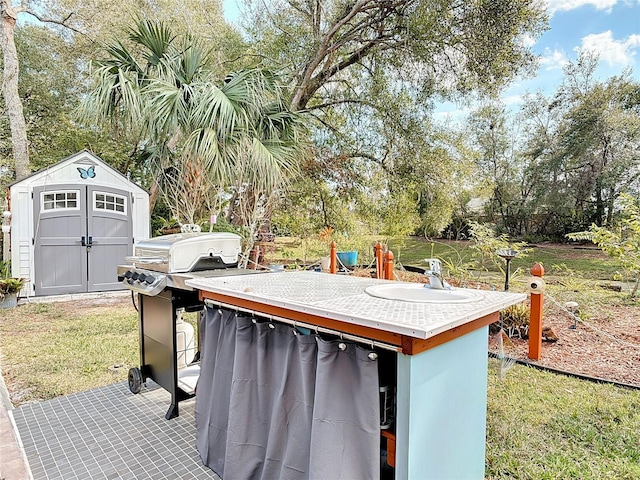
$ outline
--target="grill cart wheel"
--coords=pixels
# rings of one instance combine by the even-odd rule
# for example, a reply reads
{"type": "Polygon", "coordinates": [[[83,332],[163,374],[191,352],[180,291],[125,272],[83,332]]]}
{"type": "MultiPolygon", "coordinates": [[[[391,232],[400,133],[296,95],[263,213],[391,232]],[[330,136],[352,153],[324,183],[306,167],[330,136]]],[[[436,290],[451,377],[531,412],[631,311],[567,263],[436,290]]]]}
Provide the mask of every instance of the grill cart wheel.
{"type": "Polygon", "coordinates": [[[139,368],[135,367],[129,369],[128,376],[128,383],[130,391],[134,394],[138,394],[142,388],[143,380],[141,372],[139,368]]]}

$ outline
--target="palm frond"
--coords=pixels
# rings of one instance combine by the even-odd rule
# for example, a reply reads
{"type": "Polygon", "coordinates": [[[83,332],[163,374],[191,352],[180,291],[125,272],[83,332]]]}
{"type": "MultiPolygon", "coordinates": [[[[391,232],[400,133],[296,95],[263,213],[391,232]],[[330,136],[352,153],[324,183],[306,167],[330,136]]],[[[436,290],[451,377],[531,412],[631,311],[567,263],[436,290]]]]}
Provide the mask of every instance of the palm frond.
{"type": "Polygon", "coordinates": [[[203,77],[208,75],[207,70],[209,63],[209,54],[205,47],[196,39],[188,36],[182,44],[180,52],[180,63],[181,81],[188,84],[203,79],[203,77]]]}
{"type": "Polygon", "coordinates": [[[139,89],[138,78],[134,75],[129,75],[122,70],[116,69],[115,71],[109,66],[102,66],[94,72],[94,87],[85,98],[76,111],[79,120],[88,123],[95,121],[99,123],[106,123],[110,122],[123,128],[136,128],[141,117],[141,105],[139,99],[139,89]]]}
{"type": "Polygon", "coordinates": [[[116,73],[116,71],[123,71],[130,72],[140,77],[144,77],[144,70],[142,67],[131,53],[118,39],[116,41],[105,45],[105,53],[107,54],[107,58],[97,61],[96,63],[101,66],[110,68],[111,73],[116,73]]]}
{"type": "Polygon", "coordinates": [[[224,154],[225,147],[219,141],[216,129],[206,127],[193,130],[185,142],[185,150],[190,152],[191,156],[202,158],[202,164],[208,175],[215,184],[227,185],[232,182],[234,172],[235,162],[229,160],[228,156],[224,154]]]}
{"type": "Polygon", "coordinates": [[[297,170],[297,163],[294,149],[285,145],[280,142],[271,140],[262,140],[256,137],[250,139],[248,147],[244,152],[242,165],[246,168],[245,177],[246,181],[255,188],[262,191],[270,192],[284,185],[289,177],[297,170]]]}
{"type": "Polygon", "coordinates": [[[246,118],[242,113],[242,106],[236,101],[228,95],[228,92],[212,84],[206,83],[197,86],[194,92],[195,98],[193,103],[192,118],[192,123],[208,128],[215,129],[221,137],[231,135],[234,131],[246,118]]]}
{"type": "Polygon", "coordinates": [[[149,51],[145,54],[145,58],[149,66],[153,67],[159,64],[161,60],[165,57],[173,41],[174,37],[168,26],[163,22],[138,18],[129,30],[129,38],[134,42],[145,47],[149,51]]]}
{"type": "Polygon", "coordinates": [[[262,81],[262,77],[256,74],[256,70],[251,69],[249,70],[243,70],[227,75],[224,80],[223,84],[220,88],[231,101],[237,104],[242,105],[247,109],[262,103],[257,100],[265,98],[261,95],[267,92],[262,81]]]}
{"type": "Polygon", "coordinates": [[[144,99],[146,124],[147,124],[147,131],[158,138],[165,138],[178,134],[186,129],[189,122],[189,107],[187,97],[184,90],[190,90],[190,86],[177,87],[171,83],[155,80],[144,87],[141,93],[144,99]]]}
{"type": "Polygon", "coordinates": [[[160,22],[138,19],[128,33],[134,48],[129,48],[117,40],[105,47],[107,57],[93,74],[95,86],[83,104],[83,114],[87,120],[111,121],[113,125],[140,131],[147,153],[147,166],[156,172],[156,177],[163,188],[174,189],[184,180],[177,172],[188,172],[198,178],[199,186],[210,185],[213,190],[230,186],[246,188],[247,195],[268,196],[285,184],[290,176],[296,173],[301,151],[299,140],[301,128],[300,116],[288,110],[284,95],[285,90],[274,73],[265,69],[244,69],[230,74],[220,83],[213,82],[214,74],[209,64],[210,54],[196,38],[186,35],[178,39],[167,25],[160,22]]]}

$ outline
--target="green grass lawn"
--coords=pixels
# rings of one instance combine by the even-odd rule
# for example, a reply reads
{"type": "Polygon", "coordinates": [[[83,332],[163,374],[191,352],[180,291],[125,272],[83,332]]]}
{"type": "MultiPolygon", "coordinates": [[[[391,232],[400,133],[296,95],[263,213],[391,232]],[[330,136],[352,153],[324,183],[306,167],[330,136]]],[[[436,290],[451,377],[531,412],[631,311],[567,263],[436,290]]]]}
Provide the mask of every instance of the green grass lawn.
{"type": "Polygon", "coordinates": [[[640,392],[613,386],[597,384],[516,365],[500,380],[497,374],[498,360],[490,360],[489,386],[488,391],[486,477],[493,479],[630,479],[640,479],[640,392]]]}
{"type": "MultiPolygon", "coordinates": [[[[617,261],[597,249],[593,248],[541,243],[531,246],[531,250],[524,258],[516,257],[511,263],[512,276],[516,281],[519,276],[528,276],[533,263],[540,263],[544,266],[546,275],[552,278],[560,277],[566,281],[569,277],[582,281],[601,281],[608,282],[621,278],[631,282],[632,280],[617,261]]],[[[463,273],[473,279],[482,279],[499,286],[503,285],[504,277],[498,266],[488,261],[484,266],[480,266],[469,241],[434,241],[419,237],[391,238],[388,243],[389,248],[394,254],[396,264],[427,268],[426,258],[440,258],[443,262],[443,268],[453,276],[463,273]]],[[[269,254],[266,263],[293,262],[310,264],[329,254],[329,246],[318,242],[305,243],[301,240],[293,237],[281,237],[276,240],[275,251],[269,254]]],[[[359,262],[367,265],[372,260],[372,255],[361,255],[359,262]]],[[[371,236],[369,244],[374,244],[378,239],[371,236]]]]}
{"type": "MultiPolygon", "coordinates": [[[[0,365],[4,379],[13,394],[12,401],[17,404],[35,400],[44,400],[109,384],[127,379],[129,368],[140,364],[137,313],[128,299],[123,299],[101,306],[85,302],[89,308],[81,308],[78,303],[65,302],[44,304],[38,303],[24,305],[0,312],[0,365]]],[[[184,315],[185,321],[195,322],[195,313],[184,315]]]]}
{"type": "Polygon", "coordinates": [[[14,393],[12,400],[16,403],[48,399],[113,383],[127,378],[128,368],[139,364],[137,315],[130,303],[109,305],[109,307],[76,309],[74,304],[66,303],[30,304],[0,312],[3,316],[0,322],[0,345],[2,373],[8,386],[14,393]]]}
{"type": "MultiPolygon", "coordinates": [[[[579,274],[581,278],[589,279],[612,280],[613,275],[622,269],[618,261],[609,257],[599,250],[592,248],[554,245],[542,243],[538,245],[532,245],[529,253],[523,258],[516,257],[511,263],[512,270],[522,269],[528,272],[534,263],[541,263],[545,268],[547,274],[552,274],[567,270],[563,267],[557,268],[563,264],[570,270],[579,274]]],[[[455,265],[474,263],[474,251],[471,247],[469,242],[463,241],[431,241],[418,237],[411,237],[406,239],[392,239],[389,243],[389,247],[400,262],[405,265],[426,266],[424,259],[432,257],[439,258],[450,262],[455,265]]],[[[495,272],[499,271],[496,266],[489,263],[484,266],[489,270],[495,272]]]]}

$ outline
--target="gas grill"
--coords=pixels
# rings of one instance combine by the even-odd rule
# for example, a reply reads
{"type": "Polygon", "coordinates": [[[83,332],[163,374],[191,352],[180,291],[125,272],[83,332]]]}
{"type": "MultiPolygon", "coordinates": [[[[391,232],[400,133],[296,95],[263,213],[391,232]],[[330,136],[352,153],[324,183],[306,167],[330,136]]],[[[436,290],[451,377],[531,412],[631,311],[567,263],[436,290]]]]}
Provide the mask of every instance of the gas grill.
{"type": "Polygon", "coordinates": [[[192,277],[194,272],[202,272],[233,269],[237,269],[241,247],[240,236],[230,233],[179,233],[154,238],[136,243],[133,256],[124,258],[131,265],[122,265],[118,267],[118,280],[128,288],[139,293],[152,296],[156,295],[166,288],[179,288],[190,291],[184,284],[184,280],[192,277]]]}
{"type": "Polygon", "coordinates": [[[134,247],[134,255],[125,259],[128,264],[117,266],[118,281],[137,294],[140,342],[140,366],[129,369],[128,381],[130,390],[135,394],[140,392],[146,380],[150,378],[171,394],[171,404],[165,416],[166,420],[178,416],[178,401],[193,397],[199,373],[199,343],[192,363],[183,368],[179,368],[179,355],[187,356],[180,351],[176,323],[181,318],[182,312],[201,312],[204,306],[197,291],[185,285],[185,281],[192,278],[255,274],[260,271],[238,268],[241,240],[239,236],[231,233],[181,233],[157,237],[136,243],[134,247]]]}

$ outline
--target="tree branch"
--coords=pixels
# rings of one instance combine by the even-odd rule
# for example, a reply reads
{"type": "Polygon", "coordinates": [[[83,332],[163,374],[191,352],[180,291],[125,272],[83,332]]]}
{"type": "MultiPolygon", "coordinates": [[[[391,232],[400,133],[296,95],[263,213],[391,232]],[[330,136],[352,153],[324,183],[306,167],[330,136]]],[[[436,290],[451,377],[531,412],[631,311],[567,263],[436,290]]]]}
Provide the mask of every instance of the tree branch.
{"type": "Polygon", "coordinates": [[[353,151],[353,152],[341,154],[342,157],[351,158],[361,158],[369,161],[378,165],[385,173],[390,174],[392,173],[388,166],[385,163],[385,158],[380,159],[374,155],[360,151],[353,151]]]}
{"type": "MultiPolygon", "coordinates": [[[[65,19],[60,20],[44,17],[29,8],[25,8],[24,12],[29,14],[34,17],[38,20],[43,23],[48,23],[58,25],[70,30],[76,33],[86,36],[86,33],[81,31],[70,25],[66,22],[73,16],[73,12],[69,13],[65,19]]],[[[23,0],[23,5],[29,1],[27,0],[23,0]]]]}
{"type": "Polygon", "coordinates": [[[292,8],[305,17],[309,23],[313,23],[314,22],[312,13],[308,11],[306,11],[300,6],[296,3],[291,0],[287,2],[292,8]]]}
{"type": "Polygon", "coordinates": [[[299,76],[299,83],[292,101],[292,108],[296,110],[304,109],[307,103],[319,88],[333,75],[359,61],[376,48],[382,50],[406,44],[406,40],[398,37],[399,30],[392,19],[403,17],[402,7],[412,0],[397,0],[393,2],[383,2],[372,0],[362,0],[357,2],[335,22],[321,40],[314,55],[305,66],[303,71],[299,76]],[[345,58],[335,63],[339,50],[350,44],[354,44],[355,49],[344,54],[345,58]],[[358,20],[351,23],[357,16],[358,20]]]}
{"type": "Polygon", "coordinates": [[[305,90],[312,78],[313,74],[328,54],[328,49],[334,37],[340,30],[345,25],[361,11],[371,0],[360,0],[353,5],[342,17],[338,19],[320,41],[315,54],[306,65],[301,76],[298,89],[295,94],[292,103],[295,110],[300,109],[305,107],[310,96],[306,94],[305,90]]]}
{"type": "Polygon", "coordinates": [[[339,130],[333,126],[329,124],[313,112],[309,111],[309,115],[319,122],[321,124],[326,128],[336,134],[339,134],[339,130]]]}
{"type": "Polygon", "coordinates": [[[365,105],[375,109],[378,108],[373,104],[365,100],[355,99],[341,99],[314,105],[308,107],[301,111],[307,113],[313,110],[317,110],[327,108],[338,105],[347,104],[356,104],[365,105]]]}
{"type": "Polygon", "coordinates": [[[297,108],[304,107],[308,101],[319,88],[325,83],[327,79],[331,77],[340,71],[354,64],[366,56],[379,42],[372,40],[359,49],[353,52],[346,58],[337,64],[323,70],[313,77],[308,79],[306,86],[301,89],[301,93],[297,99],[299,102],[295,107],[297,108]]]}

